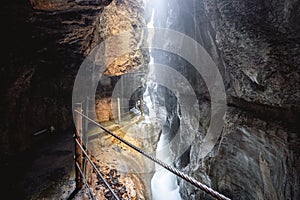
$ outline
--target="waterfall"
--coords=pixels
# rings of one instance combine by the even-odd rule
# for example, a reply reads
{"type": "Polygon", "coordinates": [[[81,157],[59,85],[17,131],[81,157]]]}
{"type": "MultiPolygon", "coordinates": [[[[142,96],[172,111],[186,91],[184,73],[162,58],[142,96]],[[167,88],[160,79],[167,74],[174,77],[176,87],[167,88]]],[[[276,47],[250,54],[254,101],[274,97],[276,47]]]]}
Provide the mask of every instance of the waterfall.
{"type": "MultiPolygon", "coordinates": [[[[164,199],[173,200],[182,200],[179,191],[179,187],[177,183],[176,176],[170,172],[163,168],[158,165],[155,165],[155,172],[153,177],[151,181],[151,185],[152,199],[155,200],[166,200],[164,199]]],[[[149,109],[149,116],[144,119],[149,120],[156,118],[160,118],[160,120],[164,121],[165,117],[160,106],[155,106],[156,102],[152,102],[152,96],[155,100],[155,94],[153,94],[153,90],[149,89],[153,80],[154,73],[153,73],[155,65],[155,59],[150,49],[149,54],[150,54],[149,73],[147,79],[146,90],[143,96],[144,102],[149,109]]],[[[156,153],[156,157],[161,160],[171,165],[172,165],[172,162],[170,154],[168,135],[169,133],[163,129],[157,146],[156,153]]],[[[154,28],[154,21],[158,21],[155,19],[160,13],[154,8],[158,6],[154,6],[151,10],[151,19],[147,25],[148,28],[154,28]]],[[[148,35],[147,41],[150,42],[152,41],[152,36],[148,35]]],[[[144,0],[144,3],[147,4],[147,0],[144,0]]],[[[157,3],[159,1],[153,1],[157,3]]]]}
{"type": "MultiPolygon", "coordinates": [[[[177,185],[176,176],[172,173],[161,167],[157,165],[156,166],[156,171],[151,181],[151,185],[152,199],[155,200],[166,200],[164,199],[173,200],[181,200],[181,197],[179,191],[179,186],[177,185]]],[[[171,162],[169,152],[169,148],[165,148],[168,147],[168,140],[167,133],[163,132],[158,143],[156,151],[156,157],[161,160],[165,162],[170,163],[171,162]]]]}
{"type": "MultiPolygon", "coordinates": [[[[179,186],[177,185],[176,176],[172,173],[168,171],[160,166],[156,164],[155,167],[155,172],[152,178],[151,183],[151,191],[153,200],[166,200],[164,199],[173,200],[181,200],[181,197],[179,193],[179,186]]],[[[144,102],[149,110],[148,116],[144,116],[146,121],[152,121],[158,120],[164,123],[167,117],[167,112],[165,108],[161,105],[155,105],[156,102],[152,102],[151,97],[155,98],[156,92],[150,89],[151,85],[149,85],[151,82],[146,86],[146,90],[143,96],[144,102]]],[[[172,165],[172,161],[170,153],[168,135],[170,133],[163,128],[157,145],[156,152],[156,158],[157,158],[170,165],[172,165]]],[[[154,75],[149,70],[148,78],[154,75]]]]}
{"type": "MultiPolygon", "coordinates": [[[[179,191],[179,187],[177,184],[176,175],[170,172],[158,165],[155,165],[155,172],[153,177],[151,181],[151,191],[153,200],[166,200],[164,199],[173,200],[182,200],[179,191]]],[[[150,65],[149,68],[150,68],[149,73],[147,77],[147,81],[145,93],[143,95],[144,102],[149,110],[148,116],[144,116],[146,121],[153,121],[157,120],[161,121],[161,125],[165,123],[167,116],[167,112],[165,107],[161,105],[156,105],[155,99],[158,98],[154,95],[160,95],[153,89],[152,78],[156,75],[153,73],[155,65],[150,65]],[[154,102],[151,101],[154,100],[154,102]]],[[[170,133],[163,128],[160,138],[157,145],[156,152],[156,158],[157,158],[170,165],[172,165],[171,152],[170,154],[168,134],[170,133]]],[[[150,50],[150,57],[153,59],[150,50]]]]}

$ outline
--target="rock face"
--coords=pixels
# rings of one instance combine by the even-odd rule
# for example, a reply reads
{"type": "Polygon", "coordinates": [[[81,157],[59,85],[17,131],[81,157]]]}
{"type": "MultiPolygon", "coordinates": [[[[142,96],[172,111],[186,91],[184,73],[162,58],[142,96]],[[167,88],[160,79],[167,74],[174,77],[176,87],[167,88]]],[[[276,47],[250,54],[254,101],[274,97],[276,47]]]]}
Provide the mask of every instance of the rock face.
{"type": "MultiPolygon", "coordinates": [[[[3,47],[6,51],[3,57],[4,63],[1,67],[0,82],[1,92],[4,96],[0,100],[0,117],[2,121],[0,125],[1,138],[0,143],[1,152],[0,156],[1,164],[5,164],[3,172],[9,170],[13,164],[7,157],[15,155],[30,148],[32,144],[40,142],[40,139],[47,139],[46,136],[33,137],[33,133],[52,126],[59,132],[73,127],[72,112],[72,91],[76,75],[81,63],[94,47],[109,38],[124,31],[129,31],[129,47],[136,50],[114,60],[107,66],[105,82],[102,88],[106,93],[100,97],[107,97],[111,94],[111,90],[119,76],[130,71],[140,69],[147,61],[147,51],[139,50],[139,46],[145,41],[140,28],[144,25],[143,16],[143,1],[124,0],[95,0],[48,0],[35,0],[23,1],[5,1],[5,8],[1,9],[1,23],[7,28],[0,34],[5,40],[3,47]]],[[[102,110],[100,121],[106,121],[111,119],[110,103],[111,99],[105,98],[97,101],[96,107],[102,110]],[[108,108],[103,111],[102,107],[108,108]]],[[[106,49],[106,55],[114,54],[125,45],[114,41],[114,48],[106,49]]],[[[15,192],[13,184],[9,181],[8,187],[15,192]]],[[[47,162],[55,162],[52,156],[47,162]]],[[[55,199],[62,193],[54,193],[55,199]]]]}
{"type": "Polygon", "coordinates": [[[101,122],[109,121],[114,119],[113,116],[112,109],[111,111],[112,103],[110,98],[99,98],[96,102],[95,108],[98,121],[101,122]]]}
{"type": "Polygon", "coordinates": [[[71,101],[72,85],[78,68],[89,45],[89,40],[93,24],[97,13],[101,12],[103,5],[80,5],[74,2],[62,1],[31,1],[31,5],[26,1],[17,2],[15,1],[6,1],[5,8],[1,9],[1,20],[6,27],[6,29],[0,33],[5,40],[2,47],[6,50],[3,56],[4,63],[1,67],[1,119],[4,119],[1,123],[1,157],[14,154],[29,148],[32,143],[39,140],[41,138],[34,138],[32,134],[42,129],[50,127],[52,125],[58,130],[65,129],[72,126],[71,101]]]}
{"type": "MultiPolygon", "coordinates": [[[[169,11],[166,18],[168,23],[163,24],[164,27],[175,29],[191,36],[201,44],[213,58],[223,75],[225,85],[227,89],[228,109],[221,139],[210,154],[203,159],[199,158],[201,144],[209,123],[210,107],[210,102],[205,100],[208,95],[204,92],[196,92],[205,90],[201,81],[195,81],[193,87],[200,101],[201,116],[199,132],[189,151],[180,156],[174,151],[177,167],[219,191],[234,199],[299,199],[299,127],[296,122],[299,117],[299,41],[299,6],[299,1],[234,1],[219,0],[205,1],[169,1],[169,11]]],[[[211,199],[202,192],[179,180],[183,199],[211,199]]],[[[170,59],[166,62],[183,74],[191,74],[188,78],[191,82],[196,79],[186,63],[166,54],[170,59]]],[[[185,142],[186,138],[180,142],[185,142]]]]}
{"type": "Polygon", "coordinates": [[[95,31],[95,36],[101,38],[101,41],[104,41],[110,37],[118,35],[126,32],[127,38],[125,39],[120,38],[119,40],[117,39],[108,44],[105,49],[107,60],[111,60],[112,62],[107,63],[106,69],[103,75],[110,76],[119,76],[126,73],[135,71],[147,62],[147,51],[138,48],[146,42],[145,37],[145,33],[142,31],[145,25],[143,3],[143,1],[131,0],[121,0],[119,1],[113,1],[110,5],[105,8],[102,13],[98,18],[98,27],[95,31]],[[126,47],[128,50],[135,49],[121,56],[113,57],[115,55],[119,52],[125,51],[126,47]]]}
{"type": "MultiPolygon", "coordinates": [[[[94,47],[108,38],[123,31],[128,31],[130,36],[130,47],[134,46],[135,51],[114,60],[104,74],[114,77],[139,68],[147,61],[147,52],[138,50],[138,46],[144,41],[141,29],[143,22],[142,1],[112,1],[107,0],[91,1],[87,0],[77,1],[58,0],[42,1],[31,0],[20,3],[13,1],[7,1],[5,9],[1,9],[3,23],[7,28],[1,33],[5,39],[3,47],[7,50],[3,57],[5,63],[1,68],[1,89],[3,96],[1,100],[1,119],[4,119],[0,125],[1,135],[1,156],[11,155],[29,148],[32,143],[40,138],[34,138],[32,134],[42,129],[47,128],[52,125],[58,130],[63,130],[72,126],[71,97],[74,80],[81,63],[94,47]],[[23,10],[17,12],[14,10],[23,10]]],[[[112,51],[116,51],[121,48],[123,44],[117,44],[112,51]]],[[[107,87],[112,88],[113,80],[107,87]]]]}
{"type": "Polygon", "coordinates": [[[224,58],[228,72],[230,73],[232,90],[230,95],[247,101],[289,108],[299,106],[299,87],[295,87],[295,83],[299,81],[299,33],[299,2],[295,1],[237,1],[233,2],[229,1],[205,1],[206,10],[208,15],[217,34],[217,41],[224,54],[224,58]]]}
{"type": "Polygon", "coordinates": [[[217,187],[223,188],[225,183],[234,183],[230,190],[226,185],[225,191],[232,191],[232,197],[240,196],[246,199],[299,199],[299,194],[299,148],[299,127],[296,122],[299,117],[299,54],[300,40],[298,32],[300,23],[299,18],[294,18],[299,15],[299,1],[278,1],[257,1],[253,2],[243,1],[204,1],[207,14],[217,34],[217,41],[223,53],[226,69],[230,76],[230,89],[227,94],[233,98],[235,109],[230,110],[226,121],[223,141],[220,146],[220,150],[231,151],[236,148],[239,152],[230,156],[223,155],[223,159],[219,154],[213,160],[222,166],[225,157],[233,162],[226,164],[226,169],[222,170],[213,169],[210,173],[220,177],[215,183],[217,187]],[[269,112],[279,115],[276,119],[267,117],[269,112]],[[263,107],[272,108],[263,112],[257,112],[263,107]]]}
{"type": "MultiPolygon", "coordinates": [[[[201,145],[209,124],[210,108],[209,94],[203,80],[197,76],[192,66],[182,59],[165,52],[154,52],[155,60],[171,66],[187,78],[198,98],[201,116],[198,133],[190,148],[182,155],[177,154],[176,149],[172,148],[176,167],[233,199],[300,199],[299,127],[300,109],[299,69],[300,29],[300,3],[296,0],[255,0],[251,1],[241,0],[232,1],[226,0],[187,0],[183,1],[169,0],[158,6],[158,1],[151,1],[146,8],[163,14],[155,18],[153,25],[177,30],[193,38],[203,46],[213,59],[223,76],[227,94],[228,109],[221,138],[211,153],[203,159],[199,157],[201,145]]],[[[125,73],[139,69],[149,61],[147,53],[137,48],[144,42],[142,28],[145,22],[141,14],[143,9],[142,1],[126,0],[75,0],[34,0],[28,1],[5,0],[5,5],[0,11],[4,30],[0,32],[3,39],[3,62],[1,66],[0,81],[1,98],[0,117],[2,121],[0,125],[0,138],[1,157],[25,150],[37,139],[31,135],[38,130],[53,126],[58,129],[65,129],[72,126],[71,103],[71,96],[74,79],[82,61],[96,45],[119,33],[123,30],[128,30],[129,44],[119,44],[120,41],[112,41],[121,46],[132,45],[136,50],[108,62],[104,73],[106,77],[99,86],[103,103],[99,99],[97,107],[110,105],[111,90],[118,79],[125,73]]],[[[164,97],[164,101],[157,98],[157,104],[167,105],[167,126],[174,135],[179,128],[181,115],[177,103],[167,90],[153,90],[154,95],[164,97]]],[[[207,195],[178,179],[182,199],[211,199],[207,195]]],[[[123,49],[106,48],[107,54],[114,55],[123,49]]],[[[102,116],[104,121],[111,119],[111,112],[108,108],[102,116]]],[[[187,131],[179,144],[183,145],[189,138],[187,131]]],[[[147,21],[152,17],[148,16],[147,21]]]]}
{"type": "MultiPolygon", "coordinates": [[[[97,164],[96,165],[100,167],[100,171],[104,174],[108,181],[121,199],[151,199],[150,181],[153,175],[154,163],[123,143],[122,143],[99,128],[92,129],[88,134],[90,139],[87,145],[97,164]],[[113,178],[108,172],[114,170],[118,175],[118,179],[113,178]],[[124,192],[119,191],[124,189],[124,192]]],[[[159,133],[161,130],[161,124],[157,121],[156,125],[149,122],[146,122],[143,116],[139,116],[133,117],[128,115],[126,120],[123,119],[122,123],[116,124],[113,121],[102,123],[105,127],[132,144],[139,148],[144,150],[149,153],[155,152],[156,144],[159,138],[159,133]]],[[[95,192],[97,197],[102,200],[104,196],[109,199],[105,193],[109,193],[103,185],[101,187],[91,166],[88,163],[87,172],[88,182],[93,188],[97,188],[95,192]]]]}

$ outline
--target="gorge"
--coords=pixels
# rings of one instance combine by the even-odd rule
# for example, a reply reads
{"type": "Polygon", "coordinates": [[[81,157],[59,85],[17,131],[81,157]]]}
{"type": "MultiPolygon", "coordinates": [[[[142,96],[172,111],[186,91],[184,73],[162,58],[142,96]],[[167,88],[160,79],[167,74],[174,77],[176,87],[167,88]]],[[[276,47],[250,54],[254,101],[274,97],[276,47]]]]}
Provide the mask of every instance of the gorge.
{"type": "MultiPolygon", "coordinates": [[[[73,104],[84,101],[88,95],[91,100],[91,106],[95,111],[91,116],[149,153],[158,157],[179,170],[232,199],[300,199],[300,173],[299,150],[300,89],[299,83],[300,59],[300,0],[184,0],[21,0],[5,0],[0,12],[4,29],[1,33],[3,51],[0,78],[1,97],[0,102],[1,170],[10,175],[1,182],[2,191],[10,194],[10,199],[67,199],[74,189],[75,181],[74,173],[73,104]],[[87,79],[78,75],[83,66],[93,66],[84,69],[94,74],[87,79]],[[121,105],[122,123],[118,121],[117,103],[121,105]],[[46,130],[41,135],[33,136],[41,130],[46,130]],[[81,83],[81,87],[76,91],[76,83],[81,83]],[[119,85],[121,92],[116,91],[119,85]]],[[[213,199],[210,195],[181,179],[169,174],[116,142],[112,145],[108,144],[111,138],[102,135],[88,145],[91,151],[99,153],[99,165],[107,177],[113,168],[118,170],[112,174],[119,177],[119,192],[125,184],[128,199],[213,199]],[[150,170],[130,174],[123,171],[124,167],[150,170]],[[112,158],[120,161],[108,170],[112,158]],[[102,156],[99,152],[108,150],[108,154],[102,156]],[[126,153],[120,153],[121,149],[126,149],[126,153]]],[[[99,198],[113,199],[106,195],[106,189],[95,190],[99,198]]],[[[76,195],[75,199],[89,199],[83,190],[76,195]]],[[[91,180],[97,178],[91,169],[91,180]]]]}

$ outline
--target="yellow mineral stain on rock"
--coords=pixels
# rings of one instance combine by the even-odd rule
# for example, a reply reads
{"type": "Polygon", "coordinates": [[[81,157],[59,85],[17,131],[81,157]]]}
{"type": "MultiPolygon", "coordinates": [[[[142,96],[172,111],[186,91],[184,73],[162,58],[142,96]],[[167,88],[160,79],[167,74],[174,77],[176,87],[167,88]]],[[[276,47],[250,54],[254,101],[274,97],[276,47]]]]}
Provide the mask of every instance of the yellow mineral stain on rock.
{"type": "Polygon", "coordinates": [[[146,25],[144,18],[143,1],[139,0],[123,0],[120,4],[119,1],[113,0],[111,4],[104,8],[99,20],[99,28],[100,40],[106,42],[105,55],[106,69],[103,75],[110,76],[119,76],[129,72],[131,72],[141,68],[144,64],[148,63],[149,59],[148,51],[140,49],[140,45],[146,43],[146,38],[144,35],[143,29],[146,25]],[[108,40],[113,36],[119,35],[111,40],[108,40]]]}
{"type": "MultiPolygon", "coordinates": [[[[151,194],[150,187],[155,165],[143,156],[125,144],[119,141],[99,128],[95,128],[89,131],[88,136],[93,138],[87,144],[88,150],[90,151],[94,161],[98,166],[101,171],[117,193],[124,199],[151,199],[151,194]]],[[[153,124],[147,122],[147,124],[142,116],[137,116],[133,117],[129,115],[130,120],[117,124],[113,121],[107,121],[102,123],[106,128],[127,141],[141,149],[152,154],[156,147],[160,132],[161,125],[157,123],[153,124]],[[148,133],[150,137],[145,137],[148,133]]],[[[100,199],[109,196],[108,191],[99,182],[92,168],[87,164],[87,176],[90,177],[89,182],[95,190],[93,190],[100,199]]]]}

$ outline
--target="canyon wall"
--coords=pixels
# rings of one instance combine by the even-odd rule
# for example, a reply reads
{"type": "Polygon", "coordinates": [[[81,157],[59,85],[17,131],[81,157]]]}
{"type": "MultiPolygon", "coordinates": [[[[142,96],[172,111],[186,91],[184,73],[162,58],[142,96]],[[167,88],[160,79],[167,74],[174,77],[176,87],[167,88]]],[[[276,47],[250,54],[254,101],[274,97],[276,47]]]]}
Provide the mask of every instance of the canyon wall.
{"type": "MultiPolygon", "coordinates": [[[[176,155],[177,150],[174,151],[177,167],[231,198],[236,199],[299,199],[299,126],[296,121],[299,117],[299,34],[296,34],[299,30],[299,1],[228,1],[224,0],[204,1],[191,1],[168,1],[169,6],[166,23],[162,26],[182,32],[192,37],[204,47],[216,63],[223,76],[227,94],[228,108],[221,137],[212,152],[203,159],[199,158],[202,142],[209,124],[210,104],[207,92],[196,92],[207,90],[203,81],[194,82],[193,87],[198,96],[201,113],[200,128],[197,136],[189,151],[182,155],[176,155]]],[[[169,57],[167,63],[186,76],[190,82],[197,78],[187,63],[165,52],[165,56],[169,57]]],[[[183,181],[179,181],[183,199],[211,199],[207,195],[183,181]]],[[[186,137],[181,142],[185,143],[186,137]]]]}
{"type": "MultiPolygon", "coordinates": [[[[149,4],[146,9],[158,9],[162,14],[155,19],[154,25],[179,31],[193,38],[205,48],[218,67],[223,77],[227,95],[228,108],[221,137],[211,153],[203,159],[199,158],[200,147],[210,122],[209,118],[211,110],[210,96],[204,82],[188,62],[167,52],[154,52],[156,61],[169,65],[186,77],[192,86],[197,96],[201,114],[198,133],[190,148],[182,155],[177,154],[177,150],[172,148],[176,167],[233,199],[299,199],[299,173],[300,169],[299,154],[299,66],[300,62],[299,51],[300,40],[299,1],[293,0],[234,1],[224,0],[189,0],[183,1],[169,0],[164,2],[165,7],[149,4]]],[[[33,133],[52,125],[58,130],[63,130],[72,126],[71,97],[74,80],[81,63],[96,45],[122,30],[129,30],[132,37],[132,46],[140,45],[142,35],[141,28],[145,22],[141,16],[141,1],[126,0],[102,1],[81,0],[77,1],[58,0],[21,2],[5,0],[5,6],[1,10],[1,21],[5,29],[1,32],[3,40],[3,63],[0,76],[1,104],[0,111],[1,157],[15,154],[28,148],[40,138],[33,137],[33,133]],[[134,17],[133,21],[124,20],[125,16],[134,17]]],[[[130,71],[140,69],[149,59],[146,52],[142,51],[133,52],[111,63],[105,73],[107,82],[99,87],[100,97],[110,97],[112,88],[119,76],[130,71]]],[[[181,113],[177,110],[177,102],[166,89],[153,90],[153,94],[166,98],[156,104],[170,105],[168,122],[174,134],[178,129],[181,113]]],[[[207,195],[179,179],[180,192],[183,199],[211,199],[207,195]]],[[[181,139],[181,145],[187,142],[189,135],[186,131],[181,139]]],[[[109,120],[109,116],[104,116],[103,122],[109,120]]],[[[147,16],[148,23],[151,17],[147,16]]]]}
{"type": "Polygon", "coordinates": [[[98,5],[81,5],[74,2],[69,2],[61,0],[55,1],[5,1],[5,6],[1,11],[2,16],[1,21],[6,28],[1,33],[1,37],[5,39],[3,43],[3,59],[4,63],[1,67],[1,119],[3,119],[1,123],[1,156],[14,155],[29,148],[35,142],[39,141],[42,137],[34,137],[33,134],[40,130],[54,126],[57,131],[62,130],[72,127],[71,102],[72,86],[79,66],[83,59],[85,50],[88,45],[90,36],[90,31],[94,22],[96,14],[102,11],[102,4],[98,5]]]}
{"type": "MultiPolygon", "coordinates": [[[[1,68],[1,91],[2,95],[0,115],[3,120],[0,126],[1,138],[1,158],[29,149],[31,145],[43,138],[43,136],[36,137],[32,136],[36,132],[53,126],[58,132],[72,127],[72,91],[76,75],[82,62],[86,57],[96,46],[110,37],[125,31],[129,33],[130,39],[129,46],[137,50],[113,60],[107,68],[104,74],[107,80],[103,85],[99,84],[100,97],[109,97],[116,81],[122,74],[136,70],[148,62],[147,51],[137,49],[144,42],[141,30],[144,25],[143,12],[143,2],[130,0],[120,1],[101,0],[97,1],[84,0],[76,1],[59,0],[41,1],[30,0],[21,2],[11,1],[5,1],[5,8],[1,9],[2,21],[6,28],[1,34],[5,40],[3,46],[3,54],[4,63],[1,68]]],[[[106,49],[107,53],[121,49],[123,45],[116,41],[114,48],[106,49]]],[[[104,115],[105,119],[110,117],[104,115]]]]}

